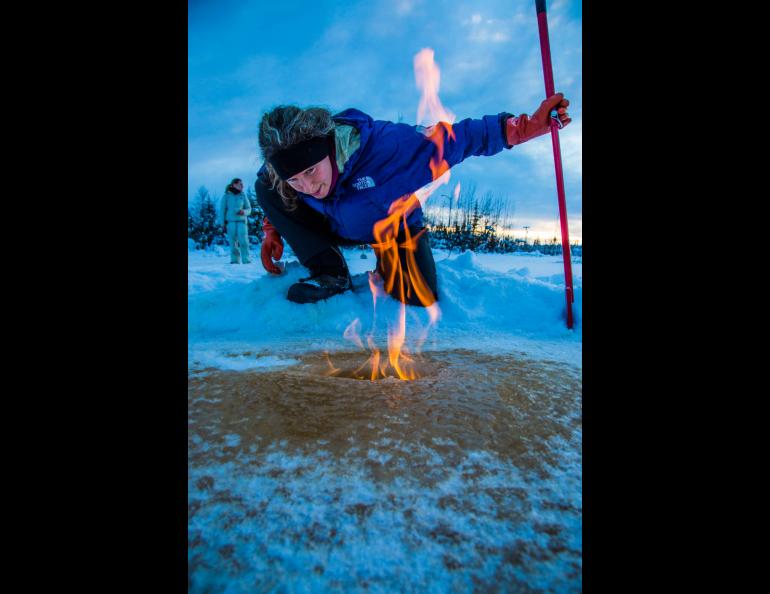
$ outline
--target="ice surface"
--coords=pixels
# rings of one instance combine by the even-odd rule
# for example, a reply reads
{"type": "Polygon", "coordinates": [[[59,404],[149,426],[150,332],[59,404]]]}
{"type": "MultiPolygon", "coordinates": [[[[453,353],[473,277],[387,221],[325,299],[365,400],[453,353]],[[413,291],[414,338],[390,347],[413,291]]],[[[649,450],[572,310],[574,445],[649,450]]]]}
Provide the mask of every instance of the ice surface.
{"type": "Polygon", "coordinates": [[[437,369],[432,377],[412,382],[369,382],[320,376],[324,361],[305,355],[301,365],[277,370],[271,374],[222,371],[189,380],[189,560],[192,592],[440,592],[507,591],[580,592],[582,567],[580,375],[572,366],[464,351],[432,352],[437,369]]]}

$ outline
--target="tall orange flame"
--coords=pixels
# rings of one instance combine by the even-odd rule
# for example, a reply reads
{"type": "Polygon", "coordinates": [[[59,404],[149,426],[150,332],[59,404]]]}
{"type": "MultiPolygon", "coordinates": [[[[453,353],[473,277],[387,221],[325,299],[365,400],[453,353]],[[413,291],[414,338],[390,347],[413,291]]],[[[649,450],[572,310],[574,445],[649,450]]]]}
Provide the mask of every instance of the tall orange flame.
{"type": "MultiPolygon", "coordinates": [[[[417,266],[415,254],[420,236],[424,231],[412,236],[407,224],[407,218],[412,211],[425,201],[440,184],[426,188],[407,197],[398,197],[391,205],[386,218],[375,223],[373,231],[376,242],[373,247],[385,272],[384,285],[385,291],[396,296],[401,303],[397,321],[388,331],[388,360],[401,379],[412,379],[416,377],[412,368],[413,361],[405,347],[406,329],[406,301],[415,297],[429,311],[430,323],[418,342],[418,349],[423,345],[429,329],[439,318],[440,312],[434,296],[417,266]],[[405,238],[400,245],[396,239],[402,222],[405,238]],[[403,250],[406,270],[402,264],[398,249],[403,250]]],[[[434,60],[434,50],[425,47],[414,58],[415,81],[422,93],[417,112],[418,123],[434,124],[426,130],[426,137],[436,145],[436,151],[429,165],[434,182],[446,174],[443,184],[449,182],[449,166],[444,157],[444,139],[455,139],[452,125],[456,116],[443,106],[438,95],[440,84],[440,70],[434,60]]]]}
{"type": "MultiPolygon", "coordinates": [[[[372,245],[384,274],[381,290],[377,282],[377,275],[370,273],[369,280],[375,316],[377,299],[387,294],[395,296],[400,302],[399,313],[395,323],[389,325],[387,362],[399,379],[411,380],[419,378],[414,367],[415,363],[406,346],[406,302],[415,298],[426,308],[430,322],[416,343],[419,351],[430,329],[440,319],[440,310],[432,292],[417,266],[415,254],[422,231],[412,237],[406,219],[413,210],[423,204],[439,186],[448,183],[450,176],[448,163],[444,158],[444,141],[455,137],[452,125],[456,117],[442,105],[438,95],[440,83],[440,71],[434,60],[434,50],[425,47],[414,58],[415,81],[422,94],[418,108],[418,123],[432,123],[425,131],[425,136],[436,145],[436,152],[429,164],[433,182],[410,195],[396,198],[389,208],[387,217],[375,223],[373,230],[375,241],[372,245]],[[404,229],[404,241],[398,244],[399,227],[404,229]],[[404,265],[402,265],[399,247],[404,255],[404,265]]],[[[355,371],[356,375],[368,365],[372,368],[367,376],[372,380],[388,376],[389,369],[374,341],[372,329],[367,338],[367,343],[371,352],[369,359],[355,371]]],[[[357,331],[361,324],[357,319],[347,327],[343,336],[364,348],[357,331]]]]}
{"type": "Polygon", "coordinates": [[[440,85],[440,70],[434,60],[434,51],[430,48],[425,48],[416,54],[413,61],[414,65],[415,79],[417,87],[423,91],[418,107],[417,123],[423,123],[427,120],[434,121],[446,121],[451,125],[455,120],[455,115],[443,106],[438,96],[438,92],[440,85]]]}

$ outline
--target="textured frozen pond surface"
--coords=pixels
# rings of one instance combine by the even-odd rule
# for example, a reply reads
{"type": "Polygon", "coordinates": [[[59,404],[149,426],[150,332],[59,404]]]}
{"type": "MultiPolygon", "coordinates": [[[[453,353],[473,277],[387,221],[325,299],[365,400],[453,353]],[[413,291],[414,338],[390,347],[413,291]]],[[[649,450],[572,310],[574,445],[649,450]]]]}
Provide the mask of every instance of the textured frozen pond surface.
{"type": "MultiPolygon", "coordinates": [[[[458,350],[427,353],[421,364],[426,376],[412,383],[389,379],[371,382],[324,375],[329,367],[321,352],[293,357],[268,370],[248,361],[265,361],[269,353],[243,353],[235,357],[244,371],[197,368],[189,376],[189,587],[192,592],[572,592],[581,591],[581,371],[567,364],[458,350]]],[[[330,358],[340,368],[356,368],[362,361],[360,353],[335,353],[330,358]]]]}

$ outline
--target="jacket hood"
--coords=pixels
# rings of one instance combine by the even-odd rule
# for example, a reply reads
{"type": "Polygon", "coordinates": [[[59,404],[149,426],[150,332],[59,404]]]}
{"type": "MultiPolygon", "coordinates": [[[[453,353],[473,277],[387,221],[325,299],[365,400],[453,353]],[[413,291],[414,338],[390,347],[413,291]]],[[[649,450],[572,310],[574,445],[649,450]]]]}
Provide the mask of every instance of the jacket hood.
{"type": "Polygon", "coordinates": [[[344,170],[340,172],[338,183],[346,179],[354,168],[361,155],[366,152],[367,145],[374,129],[374,121],[370,116],[355,108],[350,108],[332,116],[333,121],[337,124],[343,124],[350,125],[358,130],[360,143],[358,149],[351,154],[345,164],[344,170]]]}

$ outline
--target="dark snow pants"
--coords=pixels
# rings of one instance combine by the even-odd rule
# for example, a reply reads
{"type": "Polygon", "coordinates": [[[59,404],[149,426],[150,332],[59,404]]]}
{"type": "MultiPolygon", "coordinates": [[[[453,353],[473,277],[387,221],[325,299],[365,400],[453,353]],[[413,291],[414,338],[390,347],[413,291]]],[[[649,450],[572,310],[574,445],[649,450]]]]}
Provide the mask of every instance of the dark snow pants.
{"type": "MultiPolygon", "coordinates": [[[[257,199],[267,218],[290,246],[305,267],[312,258],[331,248],[360,245],[362,242],[341,237],[332,231],[327,218],[300,200],[295,211],[287,210],[278,192],[258,178],[255,185],[257,199]]],[[[418,238],[414,259],[419,271],[436,300],[438,299],[436,269],[426,230],[418,238]]],[[[412,305],[423,305],[405,273],[404,299],[400,299],[402,291],[397,281],[390,293],[393,297],[412,305]]],[[[383,262],[377,253],[377,270],[383,278],[389,278],[389,270],[383,269],[389,265],[383,262]]],[[[407,271],[408,254],[406,249],[398,248],[402,270],[407,271]]],[[[423,228],[410,228],[410,233],[414,238],[423,228]]],[[[403,243],[405,234],[403,229],[399,232],[398,243],[403,243]]]]}

